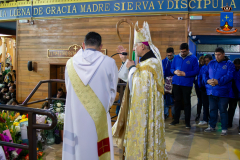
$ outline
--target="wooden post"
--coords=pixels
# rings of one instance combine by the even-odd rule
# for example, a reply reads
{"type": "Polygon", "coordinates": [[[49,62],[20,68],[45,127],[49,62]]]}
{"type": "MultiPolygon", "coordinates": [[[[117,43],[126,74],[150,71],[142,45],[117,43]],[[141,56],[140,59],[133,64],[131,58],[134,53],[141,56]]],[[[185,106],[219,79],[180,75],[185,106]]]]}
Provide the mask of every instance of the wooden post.
{"type": "Polygon", "coordinates": [[[14,38],[13,43],[13,58],[12,56],[13,63],[12,61],[13,70],[16,70],[16,41],[14,38]]]}
{"type": "Polygon", "coordinates": [[[6,57],[6,45],[5,47],[6,42],[6,38],[5,37],[1,37],[2,41],[2,71],[5,71],[5,62],[6,60],[5,61],[6,57]]]}

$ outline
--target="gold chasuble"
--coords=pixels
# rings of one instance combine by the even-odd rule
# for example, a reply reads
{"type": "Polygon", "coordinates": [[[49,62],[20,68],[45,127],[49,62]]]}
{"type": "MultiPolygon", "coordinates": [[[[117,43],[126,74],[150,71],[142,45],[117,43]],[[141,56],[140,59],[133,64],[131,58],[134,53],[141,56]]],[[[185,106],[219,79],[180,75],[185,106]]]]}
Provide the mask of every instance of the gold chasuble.
{"type": "Polygon", "coordinates": [[[135,43],[144,42],[149,42],[148,43],[156,58],[150,58],[138,64],[131,78],[128,79],[129,81],[125,91],[119,115],[117,120],[112,129],[114,141],[121,148],[125,147],[125,160],[167,160],[168,158],[166,149],[165,138],[164,108],[164,100],[163,96],[164,92],[164,81],[163,72],[160,54],[158,50],[151,42],[150,33],[149,29],[148,24],[144,22],[143,28],[136,31],[135,34],[135,43]],[[131,89],[131,94],[129,94],[129,86],[131,89]],[[136,32],[140,32],[141,36],[136,32]],[[133,84],[130,87],[129,84],[133,84]]]}
{"type": "Polygon", "coordinates": [[[108,128],[107,117],[105,109],[101,102],[89,85],[85,86],[82,81],[77,74],[77,73],[74,68],[72,58],[68,60],[67,65],[67,69],[70,80],[76,94],[82,104],[89,114],[93,120],[95,124],[96,129],[98,138],[98,143],[96,144],[98,148],[98,154],[99,160],[110,160],[110,145],[108,132],[108,128]]]}

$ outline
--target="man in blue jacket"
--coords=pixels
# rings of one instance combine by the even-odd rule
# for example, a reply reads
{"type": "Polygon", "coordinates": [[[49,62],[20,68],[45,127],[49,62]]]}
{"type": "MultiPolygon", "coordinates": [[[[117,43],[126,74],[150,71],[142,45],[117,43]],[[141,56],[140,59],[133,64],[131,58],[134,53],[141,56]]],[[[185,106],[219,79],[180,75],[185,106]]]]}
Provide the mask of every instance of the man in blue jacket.
{"type": "Polygon", "coordinates": [[[206,69],[207,66],[212,59],[212,56],[211,55],[208,55],[204,56],[204,59],[205,65],[200,69],[198,77],[198,84],[201,94],[203,109],[203,120],[199,122],[198,126],[199,125],[204,125],[208,124],[209,118],[209,101],[205,86],[205,84],[203,80],[203,74],[206,69]]]}
{"type": "MultiPolygon", "coordinates": [[[[167,48],[166,53],[167,53],[167,57],[166,58],[162,60],[162,63],[164,75],[164,76],[165,81],[167,77],[169,77],[173,76],[173,75],[170,70],[171,70],[171,66],[174,56],[174,49],[172,47],[168,47],[170,48],[167,48]]],[[[173,95],[169,93],[165,93],[164,98],[164,112],[165,120],[169,115],[168,110],[169,112],[169,106],[171,106],[172,111],[172,115],[174,115],[174,104],[173,95]]]]}
{"type": "Polygon", "coordinates": [[[240,100],[240,58],[236,58],[233,63],[234,63],[235,67],[235,71],[233,72],[232,89],[230,93],[229,100],[228,118],[228,127],[230,128],[232,127],[233,119],[235,112],[235,110],[237,106],[237,104],[240,100]]]}
{"type": "Polygon", "coordinates": [[[205,83],[208,97],[209,95],[210,114],[210,118],[209,122],[210,126],[206,129],[205,128],[205,132],[210,132],[215,131],[215,129],[218,117],[218,110],[220,110],[221,121],[222,129],[222,134],[220,135],[225,135],[227,134],[228,122],[228,113],[227,111],[229,98],[229,94],[232,84],[231,80],[232,81],[234,69],[234,65],[225,55],[224,49],[220,47],[217,47],[215,51],[215,57],[216,59],[210,62],[206,68],[203,75],[203,79],[205,83]]]}
{"type": "Polygon", "coordinates": [[[170,125],[175,125],[179,123],[180,114],[181,108],[181,102],[183,96],[184,104],[185,118],[186,128],[191,128],[190,124],[191,110],[191,93],[194,80],[199,71],[199,67],[197,57],[195,56],[190,52],[189,53],[189,48],[187,43],[184,43],[180,45],[180,54],[175,56],[171,67],[171,73],[174,74],[173,79],[173,91],[175,103],[175,110],[174,121],[169,124],[170,125]]]}

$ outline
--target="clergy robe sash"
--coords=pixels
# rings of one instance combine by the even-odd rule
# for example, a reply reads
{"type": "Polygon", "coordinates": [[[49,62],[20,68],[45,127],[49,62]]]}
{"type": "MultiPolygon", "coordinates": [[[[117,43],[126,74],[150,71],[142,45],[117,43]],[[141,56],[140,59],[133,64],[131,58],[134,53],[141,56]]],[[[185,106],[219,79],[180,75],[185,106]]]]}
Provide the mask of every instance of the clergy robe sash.
{"type": "Polygon", "coordinates": [[[98,154],[99,160],[110,160],[110,145],[108,131],[107,114],[105,109],[103,105],[97,96],[94,92],[89,85],[84,86],[84,84],[77,74],[77,73],[74,68],[72,58],[68,60],[67,65],[67,69],[69,78],[75,92],[80,101],[89,114],[93,120],[94,121],[97,133],[98,139],[97,145],[98,149],[98,154]]]}

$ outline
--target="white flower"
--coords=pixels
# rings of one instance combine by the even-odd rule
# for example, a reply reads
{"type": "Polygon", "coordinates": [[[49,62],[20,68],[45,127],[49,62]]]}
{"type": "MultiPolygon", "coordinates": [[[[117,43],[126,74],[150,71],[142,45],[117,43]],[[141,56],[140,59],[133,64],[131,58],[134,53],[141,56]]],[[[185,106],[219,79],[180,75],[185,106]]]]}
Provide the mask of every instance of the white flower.
{"type": "Polygon", "coordinates": [[[16,132],[20,132],[21,130],[20,131],[20,126],[16,126],[15,128],[16,132]]]}
{"type": "Polygon", "coordinates": [[[13,121],[16,122],[17,122],[22,119],[22,116],[20,115],[13,121]]]}
{"type": "Polygon", "coordinates": [[[52,124],[52,120],[47,120],[48,124],[52,124]]]}
{"type": "Polygon", "coordinates": [[[59,112],[62,110],[59,108],[57,108],[56,111],[59,112]]]}
{"type": "Polygon", "coordinates": [[[15,158],[19,157],[18,156],[18,152],[17,154],[16,150],[12,152],[12,156],[15,158]]]}
{"type": "Polygon", "coordinates": [[[61,107],[63,105],[61,103],[57,103],[57,107],[61,107]]]}
{"type": "Polygon", "coordinates": [[[58,123],[63,124],[64,123],[64,119],[65,115],[64,113],[60,113],[57,118],[58,118],[58,123]]]}

